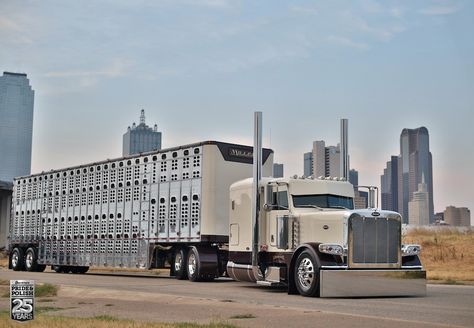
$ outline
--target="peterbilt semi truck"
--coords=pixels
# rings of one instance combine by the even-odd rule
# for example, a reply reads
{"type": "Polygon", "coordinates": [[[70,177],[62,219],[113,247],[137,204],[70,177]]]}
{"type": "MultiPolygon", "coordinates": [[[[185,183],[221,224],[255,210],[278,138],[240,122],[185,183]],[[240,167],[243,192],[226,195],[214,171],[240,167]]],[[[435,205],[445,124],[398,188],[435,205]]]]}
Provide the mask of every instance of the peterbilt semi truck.
{"type": "Polygon", "coordinates": [[[203,142],[15,178],[14,183],[9,242],[9,268],[18,271],[44,271],[47,265],[59,273],[86,273],[89,267],[126,268],[169,268],[172,276],[193,281],[211,280],[223,276],[267,286],[285,286],[290,294],[327,297],[364,296],[424,295],[426,291],[426,275],[418,257],[419,245],[401,245],[401,218],[398,213],[371,208],[359,210],[354,208],[354,187],[344,179],[326,178],[272,178],[273,150],[261,148],[261,116],[256,115],[255,142],[254,147],[211,141],[203,142]]]}

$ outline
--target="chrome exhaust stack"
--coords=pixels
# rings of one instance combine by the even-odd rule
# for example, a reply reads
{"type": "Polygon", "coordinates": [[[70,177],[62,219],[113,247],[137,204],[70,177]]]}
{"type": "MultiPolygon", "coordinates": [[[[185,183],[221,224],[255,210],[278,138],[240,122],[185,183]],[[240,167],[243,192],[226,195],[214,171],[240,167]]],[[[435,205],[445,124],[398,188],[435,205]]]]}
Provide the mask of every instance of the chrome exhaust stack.
{"type": "Polygon", "coordinates": [[[340,122],[340,178],[342,178],[346,181],[350,180],[349,179],[349,168],[348,145],[348,119],[341,119],[340,122]]]}
{"type": "Polygon", "coordinates": [[[259,207],[260,203],[260,198],[259,187],[262,175],[262,112],[254,112],[254,135],[253,158],[253,175],[252,198],[252,266],[252,270],[256,280],[259,280],[259,267],[258,263],[259,241],[259,215],[260,211],[259,207]]]}

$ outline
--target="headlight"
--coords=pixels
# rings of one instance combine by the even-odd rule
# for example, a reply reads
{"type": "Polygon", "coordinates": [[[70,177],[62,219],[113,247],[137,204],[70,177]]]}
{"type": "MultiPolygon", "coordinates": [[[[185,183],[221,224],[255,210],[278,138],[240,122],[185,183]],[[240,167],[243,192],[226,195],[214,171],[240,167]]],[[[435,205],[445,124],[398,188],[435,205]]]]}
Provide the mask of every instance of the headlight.
{"type": "Polygon", "coordinates": [[[334,255],[338,255],[341,256],[345,255],[345,253],[344,249],[341,245],[335,244],[320,244],[319,246],[319,250],[322,254],[323,253],[334,255]]]}
{"type": "Polygon", "coordinates": [[[402,251],[402,256],[412,256],[420,254],[421,250],[421,246],[419,245],[414,244],[410,244],[408,245],[402,245],[401,249],[402,251]]]}

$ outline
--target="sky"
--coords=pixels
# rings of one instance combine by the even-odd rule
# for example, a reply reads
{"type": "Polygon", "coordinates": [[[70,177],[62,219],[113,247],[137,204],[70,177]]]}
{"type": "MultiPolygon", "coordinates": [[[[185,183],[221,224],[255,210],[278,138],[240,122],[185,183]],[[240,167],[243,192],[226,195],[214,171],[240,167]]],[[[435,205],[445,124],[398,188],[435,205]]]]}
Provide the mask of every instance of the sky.
{"type": "Polygon", "coordinates": [[[339,143],[339,119],[349,118],[349,148],[351,167],[359,170],[359,183],[380,186],[380,176],[390,156],[399,154],[399,139],[402,129],[424,126],[429,130],[433,163],[435,211],[442,211],[447,205],[474,207],[474,36],[474,2],[466,0],[414,1],[286,1],[192,0],[98,0],[64,1],[0,0],[0,70],[27,73],[35,93],[32,172],[38,172],[121,156],[123,134],[132,122],[138,122],[141,109],[145,109],[147,122],[163,132],[163,148],[207,140],[252,144],[254,111],[263,111],[264,146],[274,149],[276,162],[285,163],[285,175],[303,174],[303,153],[311,150],[313,140],[325,140],[330,146],[339,143]]]}

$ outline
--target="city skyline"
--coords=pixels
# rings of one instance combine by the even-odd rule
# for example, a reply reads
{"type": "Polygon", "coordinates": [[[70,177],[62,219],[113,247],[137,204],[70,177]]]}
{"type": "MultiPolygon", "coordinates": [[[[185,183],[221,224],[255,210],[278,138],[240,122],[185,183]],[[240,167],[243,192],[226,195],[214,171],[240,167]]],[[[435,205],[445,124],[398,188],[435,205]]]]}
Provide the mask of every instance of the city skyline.
{"type": "Polygon", "coordinates": [[[474,44],[469,31],[474,30],[473,3],[455,1],[406,3],[369,1],[317,3],[258,3],[219,1],[140,2],[132,6],[124,2],[88,2],[58,6],[48,1],[22,6],[14,1],[3,1],[0,19],[0,37],[4,46],[0,50],[1,70],[27,73],[36,90],[32,172],[37,172],[121,156],[122,129],[136,118],[136,108],[146,108],[149,120],[160,123],[160,129],[166,137],[163,148],[210,139],[252,144],[252,112],[259,109],[264,115],[264,146],[275,149],[275,162],[285,163],[285,175],[303,174],[302,154],[309,149],[313,140],[322,139],[331,145],[339,142],[339,118],[349,118],[349,150],[352,166],[358,169],[360,183],[380,186],[380,176],[390,155],[399,153],[399,134],[402,129],[426,126],[430,132],[430,149],[433,155],[434,206],[437,213],[449,205],[474,208],[473,166],[474,156],[471,150],[474,137],[470,124],[474,119],[472,87],[474,83],[474,44]]]}

